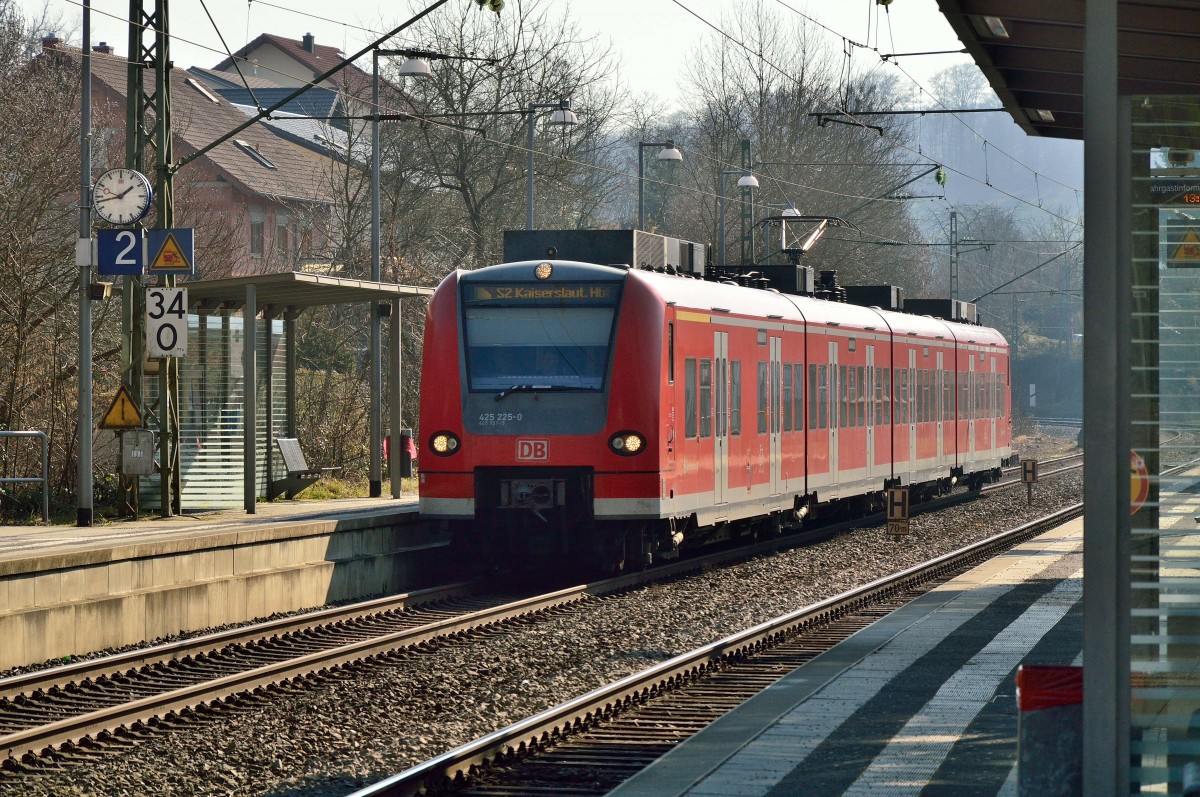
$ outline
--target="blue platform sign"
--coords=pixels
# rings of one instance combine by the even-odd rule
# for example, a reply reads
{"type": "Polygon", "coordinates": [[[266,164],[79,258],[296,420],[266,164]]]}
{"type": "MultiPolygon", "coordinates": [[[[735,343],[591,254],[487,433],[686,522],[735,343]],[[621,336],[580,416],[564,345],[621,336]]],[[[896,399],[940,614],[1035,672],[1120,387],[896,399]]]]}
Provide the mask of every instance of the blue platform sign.
{"type": "Polygon", "coordinates": [[[145,255],[141,229],[102,229],[97,231],[97,269],[99,275],[139,275],[143,273],[145,255]]]}
{"type": "Polygon", "coordinates": [[[175,228],[173,229],[151,229],[146,231],[147,237],[146,273],[150,275],[194,275],[194,228],[175,228]]]}

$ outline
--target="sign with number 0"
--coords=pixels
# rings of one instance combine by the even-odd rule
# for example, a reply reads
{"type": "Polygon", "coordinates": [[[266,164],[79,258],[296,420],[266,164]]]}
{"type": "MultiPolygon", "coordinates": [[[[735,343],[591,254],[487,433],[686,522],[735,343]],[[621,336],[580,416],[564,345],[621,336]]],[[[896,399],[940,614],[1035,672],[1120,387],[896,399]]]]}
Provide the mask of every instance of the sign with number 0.
{"type": "Polygon", "coordinates": [[[187,289],[182,287],[172,288],[155,287],[146,289],[146,318],[147,354],[149,358],[180,357],[187,355],[187,289]]]}

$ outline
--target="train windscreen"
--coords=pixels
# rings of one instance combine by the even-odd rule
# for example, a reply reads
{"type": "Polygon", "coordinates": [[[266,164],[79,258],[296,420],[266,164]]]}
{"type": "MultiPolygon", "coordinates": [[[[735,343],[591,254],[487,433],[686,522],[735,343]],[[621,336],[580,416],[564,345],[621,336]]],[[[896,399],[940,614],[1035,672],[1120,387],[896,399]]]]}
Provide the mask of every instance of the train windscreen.
{"type": "Polygon", "coordinates": [[[463,315],[468,383],[471,391],[504,391],[516,388],[529,389],[603,391],[620,289],[619,283],[539,285],[470,283],[463,286],[463,315]]]}

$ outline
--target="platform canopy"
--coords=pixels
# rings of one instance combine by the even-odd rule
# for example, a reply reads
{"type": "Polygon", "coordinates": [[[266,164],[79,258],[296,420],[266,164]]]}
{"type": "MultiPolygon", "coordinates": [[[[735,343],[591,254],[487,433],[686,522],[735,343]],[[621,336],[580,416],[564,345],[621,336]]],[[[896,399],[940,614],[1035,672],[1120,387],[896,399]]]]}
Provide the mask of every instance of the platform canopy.
{"type": "MultiPolygon", "coordinates": [[[[306,308],[331,305],[379,303],[390,310],[391,342],[388,369],[391,374],[392,436],[401,433],[400,303],[402,299],[432,296],[434,288],[403,285],[297,272],[284,272],[187,283],[179,286],[187,288],[189,309],[199,314],[238,311],[247,319],[253,319],[262,311],[265,317],[283,316],[285,355],[285,431],[288,438],[296,438],[296,317],[306,308]]],[[[257,413],[249,409],[257,406],[258,380],[256,376],[258,340],[254,323],[245,323],[243,327],[243,391],[242,400],[244,505],[247,513],[255,514],[257,498],[257,413]]],[[[377,345],[373,344],[371,411],[373,461],[382,423],[380,398],[385,389],[377,345]]],[[[273,472],[274,454],[272,401],[266,401],[266,478],[269,483],[273,472]]],[[[402,447],[397,440],[389,449],[393,497],[399,498],[401,481],[399,458],[402,447]]],[[[272,396],[272,368],[268,365],[264,374],[266,395],[272,396]]],[[[379,495],[372,483],[372,495],[379,495]]],[[[373,314],[375,324],[380,317],[373,314]]]]}
{"type": "MultiPolygon", "coordinates": [[[[938,0],[939,7],[1012,116],[1025,131],[1034,135],[1076,139],[1083,138],[1085,3],[1078,0],[938,0]]],[[[1123,0],[1117,4],[1118,44],[1118,87],[1121,95],[1200,95],[1200,14],[1193,0],[1123,0]]]]}
{"type": "Polygon", "coordinates": [[[196,281],[180,284],[188,289],[188,300],[193,309],[204,310],[229,309],[234,310],[242,308],[247,303],[247,287],[253,286],[255,301],[258,306],[289,307],[300,309],[317,306],[361,303],[428,296],[432,295],[433,288],[377,282],[340,277],[292,272],[285,272],[214,280],[196,281]]]}

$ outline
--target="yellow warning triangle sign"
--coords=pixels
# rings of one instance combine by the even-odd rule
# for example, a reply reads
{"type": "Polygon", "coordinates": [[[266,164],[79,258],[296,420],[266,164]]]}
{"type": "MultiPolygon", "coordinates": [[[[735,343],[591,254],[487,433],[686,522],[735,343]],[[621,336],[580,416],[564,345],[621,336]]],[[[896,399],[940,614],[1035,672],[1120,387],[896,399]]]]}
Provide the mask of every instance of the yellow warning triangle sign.
{"type": "Polygon", "coordinates": [[[1189,227],[1172,253],[1170,257],[1170,261],[1177,261],[1200,262],[1200,238],[1195,227],[1189,227]]]}
{"type": "Polygon", "coordinates": [[[109,408],[99,424],[100,429],[119,429],[136,428],[141,426],[141,417],[125,386],[121,384],[109,408]]]}
{"type": "Polygon", "coordinates": [[[182,249],[173,234],[168,233],[161,247],[151,262],[150,269],[168,269],[172,270],[189,269],[190,265],[182,249]]]}

